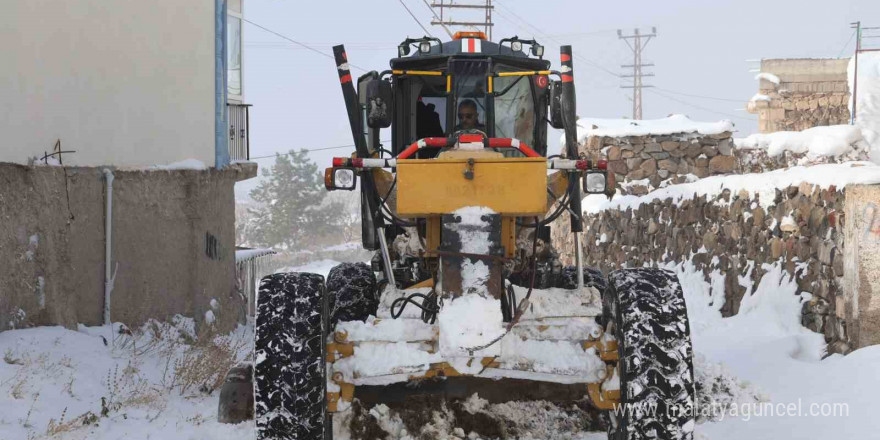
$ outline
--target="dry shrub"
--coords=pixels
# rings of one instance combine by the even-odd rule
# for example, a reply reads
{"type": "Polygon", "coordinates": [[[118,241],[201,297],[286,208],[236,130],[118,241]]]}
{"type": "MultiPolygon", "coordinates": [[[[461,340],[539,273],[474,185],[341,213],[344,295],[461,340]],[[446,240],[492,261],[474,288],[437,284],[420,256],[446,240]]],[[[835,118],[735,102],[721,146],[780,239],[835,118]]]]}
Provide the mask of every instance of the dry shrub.
{"type": "Polygon", "coordinates": [[[185,347],[180,355],[173,358],[169,357],[166,366],[166,375],[170,369],[171,376],[168,385],[169,389],[177,389],[182,395],[197,389],[208,395],[221,386],[229,369],[241,361],[240,353],[246,344],[245,341],[228,336],[217,336],[215,331],[210,328],[200,334],[193,344],[185,347]]]}

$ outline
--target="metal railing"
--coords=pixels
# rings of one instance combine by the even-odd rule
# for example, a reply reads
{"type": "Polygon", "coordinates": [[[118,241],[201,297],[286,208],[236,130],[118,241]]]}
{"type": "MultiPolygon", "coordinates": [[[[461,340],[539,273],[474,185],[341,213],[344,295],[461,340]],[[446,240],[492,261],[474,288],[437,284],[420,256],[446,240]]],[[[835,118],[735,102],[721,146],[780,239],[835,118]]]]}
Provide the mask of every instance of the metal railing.
{"type": "Polygon", "coordinates": [[[250,104],[239,104],[227,103],[228,109],[229,143],[229,157],[230,161],[244,161],[249,160],[249,110],[250,104]]]}

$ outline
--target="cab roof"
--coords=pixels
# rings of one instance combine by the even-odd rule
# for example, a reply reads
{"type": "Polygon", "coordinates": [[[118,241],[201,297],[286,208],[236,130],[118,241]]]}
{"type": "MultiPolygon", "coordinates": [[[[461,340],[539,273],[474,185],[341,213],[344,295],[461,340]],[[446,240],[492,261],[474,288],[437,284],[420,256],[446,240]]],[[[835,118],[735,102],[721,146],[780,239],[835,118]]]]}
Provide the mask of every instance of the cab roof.
{"type": "Polygon", "coordinates": [[[521,51],[513,51],[509,46],[500,44],[480,38],[465,38],[444,42],[438,45],[431,45],[431,52],[423,53],[416,50],[410,56],[394,58],[390,60],[391,69],[406,69],[423,68],[444,63],[451,57],[462,58],[491,58],[500,62],[528,69],[539,70],[546,70],[550,68],[550,61],[529,56],[521,51]]]}

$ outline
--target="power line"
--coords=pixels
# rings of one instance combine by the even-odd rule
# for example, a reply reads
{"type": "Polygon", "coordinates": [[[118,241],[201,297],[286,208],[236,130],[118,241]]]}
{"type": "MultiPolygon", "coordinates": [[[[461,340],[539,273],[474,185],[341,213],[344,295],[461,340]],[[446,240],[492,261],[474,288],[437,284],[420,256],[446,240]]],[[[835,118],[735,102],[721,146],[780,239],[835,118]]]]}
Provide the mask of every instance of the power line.
{"type": "Polygon", "coordinates": [[[676,91],[668,89],[654,86],[656,89],[664,91],[668,93],[685,96],[697,98],[707,99],[721,101],[742,103],[745,100],[739,99],[734,99],[714,97],[701,95],[691,94],[676,91]]]}
{"type": "MultiPolygon", "coordinates": [[[[684,105],[713,113],[719,114],[733,118],[751,121],[755,121],[755,119],[743,117],[713,110],[670,96],[661,93],[652,89],[648,89],[648,91],[655,93],[666,98],[684,105]]],[[[496,0],[496,4],[503,8],[522,22],[535,30],[537,33],[558,44],[562,44],[559,40],[548,34],[542,32],[536,27],[530,24],[525,20],[514,12],[508,7],[496,0]]],[[[587,64],[612,76],[620,78],[620,75],[598,64],[575,53],[574,55],[577,59],[587,63],[587,64]]],[[[705,97],[698,95],[694,95],[691,97],[700,97],[710,99],[714,99],[721,100],[726,98],[719,98],[705,97]]],[[[522,29],[522,27],[500,14],[498,14],[509,21],[518,27],[522,29]]],[[[741,100],[729,100],[731,101],[742,102],[741,100]]]]}
{"type": "MultiPolygon", "coordinates": [[[[623,40],[632,51],[634,56],[632,65],[622,65],[623,68],[631,67],[633,72],[631,76],[633,80],[632,86],[621,86],[621,88],[633,88],[633,114],[632,119],[641,121],[643,112],[642,99],[642,88],[654,87],[650,85],[643,85],[643,77],[648,76],[654,76],[653,73],[643,73],[642,68],[654,66],[652,62],[646,64],[642,62],[642,54],[644,49],[653,37],[656,37],[656,28],[652,28],[651,34],[641,34],[639,29],[635,29],[633,35],[623,35],[621,29],[617,32],[619,39],[623,40]],[[630,44],[629,39],[633,39],[633,44],[630,44]]],[[[631,75],[621,75],[621,77],[627,77],[631,75]]]]}
{"type": "MultiPolygon", "coordinates": [[[[564,44],[559,40],[549,34],[545,33],[535,26],[532,25],[517,14],[510,8],[501,3],[496,1],[496,3],[527,26],[531,27],[537,34],[548,39],[549,40],[561,45],[564,44]]],[[[590,66],[617,78],[621,76],[598,63],[581,56],[577,53],[573,53],[574,57],[581,61],[586,63],[590,66]]]]}
{"type": "Polygon", "coordinates": [[[492,14],[494,7],[491,0],[482,0],[485,4],[467,3],[456,3],[452,0],[447,3],[443,0],[435,0],[429,5],[435,18],[431,22],[432,25],[439,25],[444,27],[449,32],[447,26],[469,27],[479,31],[479,27],[482,27],[484,32],[487,36],[488,41],[492,41],[492,30],[494,26],[492,19],[492,14]],[[446,17],[444,18],[445,9],[456,9],[464,11],[475,11],[480,10],[483,15],[483,21],[457,21],[452,19],[450,14],[446,13],[446,17]],[[439,7],[439,16],[433,11],[439,7]]]}
{"type": "MultiPolygon", "coordinates": [[[[431,12],[433,17],[437,20],[441,20],[440,16],[437,15],[434,9],[427,1],[428,0],[422,0],[423,2],[428,8],[431,12]]],[[[443,23],[438,24],[443,28],[450,38],[453,38],[454,34],[450,31],[450,29],[443,23]]]]}
{"type": "Polygon", "coordinates": [[[845,44],[838,54],[837,58],[841,58],[841,57],[848,46],[857,32],[857,31],[854,30],[845,44]]]}
{"type": "Polygon", "coordinates": [[[752,121],[757,121],[753,118],[747,118],[727,113],[721,112],[704,107],[684,101],[674,97],[664,94],[652,89],[648,89],[647,91],[658,95],[665,98],[694,108],[713,113],[738,119],[752,121]]]}
{"type": "MultiPolygon", "coordinates": [[[[343,145],[330,147],[314,148],[301,148],[301,150],[304,149],[309,153],[317,151],[322,151],[329,150],[355,147],[355,144],[349,144],[347,145],[343,145]]],[[[276,152],[276,153],[269,155],[253,157],[250,157],[249,160],[255,160],[269,158],[273,158],[277,156],[285,156],[290,155],[290,152],[284,153],[280,153],[276,152]]],[[[379,142],[390,142],[390,139],[386,139],[379,142]]]]}
{"type": "Polygon", "coordinates": [[[433,37],[433,36],[421,23],[418,19],[406,5],[403,1],[404,0],[398,0],[399,2],[407,12],[413,19],[418,25],[420,27],[425,31],[428,36],[433,37]]]}
{"type": "MultiPolygon", "coordinates": [[[[243,21],[272,34],[297,45],[316,53],[331,59],[335,61],[335,57],[332,55],[321,51],[315,48],[295,40],[279,33],[275,31],[253,22],[245,18],[242,18],[243,21]]],[[[367,72],[367,70],[349,62],[349,66],[355,68],[364,72],[367,72]]]]}

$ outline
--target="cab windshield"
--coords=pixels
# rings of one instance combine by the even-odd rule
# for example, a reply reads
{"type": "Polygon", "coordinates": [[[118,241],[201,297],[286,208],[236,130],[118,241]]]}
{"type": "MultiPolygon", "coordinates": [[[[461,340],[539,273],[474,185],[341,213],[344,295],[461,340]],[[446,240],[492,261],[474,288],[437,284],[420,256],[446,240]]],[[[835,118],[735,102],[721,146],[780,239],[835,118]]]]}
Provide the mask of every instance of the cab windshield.
{"type": "Polygon", "coordinates": [[[467,130],[474,130],[486,133],[487,101],[488,62],[484,60],[452,60],[449,68],[452,78],[452,89],[455,108],[454,117],[455,123],[452,132],[467,130]]]}

